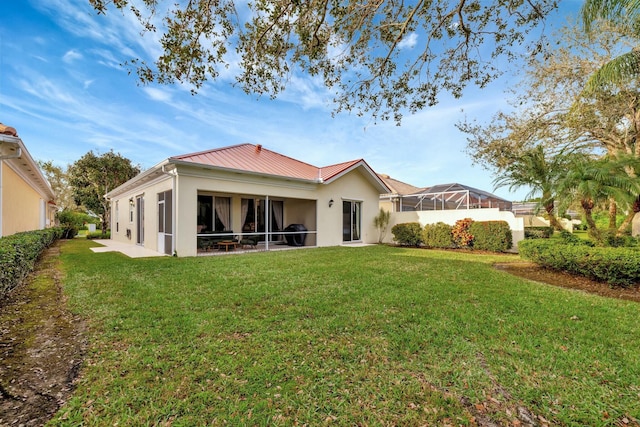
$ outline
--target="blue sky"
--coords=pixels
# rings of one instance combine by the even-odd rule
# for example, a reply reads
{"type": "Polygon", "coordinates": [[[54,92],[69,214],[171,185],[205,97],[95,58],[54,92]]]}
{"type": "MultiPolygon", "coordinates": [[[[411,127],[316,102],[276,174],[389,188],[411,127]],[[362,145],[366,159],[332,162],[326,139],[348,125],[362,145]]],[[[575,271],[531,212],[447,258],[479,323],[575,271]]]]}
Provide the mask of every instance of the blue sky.
{"type": "MultiPolygon", "coordinates": [[[[297,77],[278,100],[248,95],[231,85],[231,78],[225,75],[220,81],[206,84],[195,97],[182,86],[139,86],[134,76],[119,64],[133,57],[148,58],[159,50],[153,36],[140,37],[138,22],[111,9],[106,16],[97,16],[86,0],[2,0],[0,9],[0,122],[15,127],[35,160],[50,160],[61,167],[72,163],[90,150],[101,154],[112,149],[146,169],[170,156],[248,142],[256,144],[317,166],[364,158],[375,171],[418,186],[457,182],[493,192],[492,173],[473,165],[465,152],[466,138],[454,125],[465,117],[485,122],[496,112],[507,107],[504,90],[517,79],[508,74],[484,90],[470,89],[458,101],[444,96],[439,104],[414,115],[405,115],[400,128],[392,122],[374,123],[371,118],[342,114],[332,117],[331,95],[311,78],[297,77]]],[[[565,24],[567,15],[575,14],[582,1],[563,0],[559,11],[548,21],[545,31],[550,34],[555,26],[565,24]]],[[[504,188],[494,193],[508,199],[520,200],[527,192],[510,193],[504,188]]]]}

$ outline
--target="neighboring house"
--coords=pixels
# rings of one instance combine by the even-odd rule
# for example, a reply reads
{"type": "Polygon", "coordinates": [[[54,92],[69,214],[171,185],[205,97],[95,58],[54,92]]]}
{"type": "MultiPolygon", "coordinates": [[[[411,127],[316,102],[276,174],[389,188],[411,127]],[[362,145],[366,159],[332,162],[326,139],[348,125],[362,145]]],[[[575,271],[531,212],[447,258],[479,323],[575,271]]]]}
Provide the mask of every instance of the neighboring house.
{"type": "Polygon", "coordinates": [[[251,239],[268,250],[273,245],[286,244],[310,246],[331,246],[358,242],[377,243],[377,232],[372,222],[379,209],[379,195],[390,191],[367,163],[361,159],[320,168],[265,149],[261,145],[242,144],[200,152],[170,157],[106,194],[111,203],[111,239],[138,245],[163,253],[192,257],[205,248],[205,242],[216,237],[239,240],[251,239]]]}
{"type": "Polygon", "coordinates": [[[381,195],[381,206],[387,206],[391,212],[422,211],[446,210],[467,209],[497,208],[501,211],[512,211],[512,202],[497,196],[489,192],[458,183],[442,184],[420,188],[395,180],[386,175],[380,175],[381,179],[390,187],[396,190],[391,193],[381,195]]]}
{"type": "Polygon", "coordinates": [[[41,229],[54,225],[56,208],[55,201],[55,196],[50,185],[30,155],[15,129],[0,123],[0,237],[6,236],[19,232],[41,229]]]}
{"type": "MultiPolygon", "coordinates": [[[[524,238],[524,222],[522,218],[516,217],[512,211],[512,202],[485,191],[457,183],[436,185],[428,187],[419,188],[391,178],[387,175],[378,175],[392,191],[380,195],[380,207],[391,212],[389,229],[395,224],[411,222],[418,222],[423,225],[441,222],[451,225],[461,219],[470,218],[476,221],[507,221],[512,231],[514,246],[524,238]]],[[[394,236],[388,234],[385,241],[390,242],[394,236]]]]}

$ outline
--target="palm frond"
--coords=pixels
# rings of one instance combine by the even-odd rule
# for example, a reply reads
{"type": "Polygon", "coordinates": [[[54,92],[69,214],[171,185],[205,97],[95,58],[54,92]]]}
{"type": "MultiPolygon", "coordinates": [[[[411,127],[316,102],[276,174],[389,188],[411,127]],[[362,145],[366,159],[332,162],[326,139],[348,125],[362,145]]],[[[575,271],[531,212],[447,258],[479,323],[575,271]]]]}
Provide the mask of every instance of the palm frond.
{"type": "Polygon", "coordinates": [[[640,50],[635,49],[614,59],[604,65],[592,75],[585,85],[582,95],[588,96],[605,87],[612,85],[617,85],[634,80],[637,80],[640,76],[640,50]]]}
{"type": "Polygon", "coordinates": [[[600,19],[620,24],[624,24],[637,21],[640,16],[640,0],[587,0],[581,10],[582,23],[584,28],[587,33],[591,32],[593,23],[600,19]]]}

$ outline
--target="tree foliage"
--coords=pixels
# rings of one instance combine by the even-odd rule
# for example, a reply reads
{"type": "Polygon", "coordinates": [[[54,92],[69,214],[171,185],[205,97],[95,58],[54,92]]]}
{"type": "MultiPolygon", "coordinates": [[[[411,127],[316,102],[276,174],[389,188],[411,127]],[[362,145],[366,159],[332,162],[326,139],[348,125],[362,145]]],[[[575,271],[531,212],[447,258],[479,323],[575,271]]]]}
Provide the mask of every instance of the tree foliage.
{"type": "Polygon", "coordinates": [[[61,167],[56,165],[51,161],[38,161],[38,165],[49,182],[56,197],[55,201],[58,208],[62,210],[73,210],[77,208],[69,182],[67,170],[61,167]]]}
{"type": "MultiPolygon", "coordinates": [[[[584,28],[587,34],[593,34],[595,28],[604,23],[613,23],[620,28],[624,28],[627,32],[640,35],[640,2],[636,0],[587,0],[582,8],[581,13],[584,28]]],[[[628,51],[623,53],[604,64],[592,75],[585,87],[586,92],[593,92],[601,88],[626,82],[637,80],[640,75],[640,48],[636,45],[628,51]]]]}
{"type": "Polygon", "coordinates": [[[82,206],[100,217],[102,222],[102,231],[105,235],[109,222],[110,202],[104,197],[106,193],[122,184],[137,175],[140,171],[139,167],[132,165],[131,161],[112,151],[99,155],[90,151],[69,167],[69,182],[73,190],[73,194],[77,204],[82,206]]]}
{"type": "Polygon", "coordinates": [[[607,156],[597,159],[579,155],[573,157],[572,163],[557,184],[556,189],[557,193],[566,200],[577,200],[584,212],[590,236],[596,241],[601,242],[602,238],[593,217],[593,209],[599,204],[606,203],[613,198],[618,204],[622,204],[634,214],[630,208],[635,200],[635,195],[640,194],[640,181],[629,173],[629,170],[637,171],[640,167],[640,159],[632,156],[624,156],[613,158],[607,156]]]}
{"type": "MultiPolygon", "coordinates": [[[[237,70],[236,81],[248,93],[276,95],[283,91],[294,72],[303,72],[319,79],[336,94],[337,109],[370,113],[376,118],[400,120],[403,111],[413,112],[438,103],[438,94],[445,91],[459,98],[468,84],[483,87],[501,73],[500,60],[514,60],[528,40],[527,36],[557,7],[556,0],[504,0],[485,2],[477,0],[419,0],[411,2],[381,1],[277,0],[253,0],[248,2],[193,0],[172,5],[156,0],[88,0],[99,13],[106,14],[110,8],[117,8],[125,15],[133,15],[143,26],[145,31],[160,34],[161,54],[150,61],[132,57],[128,64],[135,68],[141,82],[173,83],[178,82],[191,84],[195,93],[208,80],[218,79],[223,68],[237,70]]],[[[527,52],[539,52],[542,44],[540,37],[534,37],[535,41],[527,52]]]]}
{"type": "MultiPolygon", "coordinates": [[[[496,185],[528,186],[548,202],[557,196],[558,177],[570,173],[570,167],[582,168],[582,172],[592,174],[598,166],[624,174],[617,183],[636,177],[636,169],[627,164],[626,168],[609,168],[610,164],[566,163],[573,156],[580,155],[589,161],[606,155],[610,161],[617,160],[621,165],[623,158],[637,161],[640,157],[640,146],[637,142],[640,130],[640,100],[637,81],[603,87],[595,91],[584,91],[585,85],[602,64],[611,60],[622,50],[637,43],[638,38],[623,28],[604,23],[593,30],[594,39],[589,39],[578,26],[568,27],[561,34],[553,54],[543,60],[532,61],[521,86],[522,92],[512,100],[513,110],[498,113],[489,124],[482,124],[465,122],[458,125],[461,130],[469,134],[467,150],[475,162],[496,173],[496,185]]],[[[611,192],[608,205],[614,222],[617,203],[628,209],[627,196],[611,192]]],[[[574,193],[583,210],[585,199],[574,193]]],[[[564,192],[563,198],[573,196],[568,192],[564,192]]],[[[637,191],[628,186],[625,191],[637,191]]],[[[599,203],[607,198],[597,197],[599,203]]],[[[591,211],[595,206],[588,202],[591,211]]]]}
{"type": "Polygon", "coordinates": [[[545,152],[546,148],[542,145],[538,145],[511,158],[510,162],[504,167],[500,175],[495,178],[494,182],[495,188],[508,187],[510,191],[525,187],[530,190],[526,198],[530,199],[537,195],[541,195],[538,205],[544,208],[551,226],[558,230],[563,230],[562,226],[557,219],[555,209],[555,189],[560,178],[567,170],[568,157],[558,155],[549,155],[545,152]]]}

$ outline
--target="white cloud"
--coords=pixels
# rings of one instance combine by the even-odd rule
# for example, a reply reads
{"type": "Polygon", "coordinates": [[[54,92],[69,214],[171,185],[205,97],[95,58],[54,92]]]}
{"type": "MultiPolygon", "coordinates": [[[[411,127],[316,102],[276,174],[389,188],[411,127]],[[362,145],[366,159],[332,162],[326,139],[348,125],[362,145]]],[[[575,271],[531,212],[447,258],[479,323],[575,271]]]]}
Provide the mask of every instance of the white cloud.
{"type": "Polygon", "coordinates": [[[69,50],[64,54],[63,58],[62,58],[65,63],[69,64],[75,62],[75,61],[83,58],[82,54],[80,53],[76,50],[69,50]]]}
{"type": "Polygon", "coordinates": [[[147,96],[154,101],[164,102],[167,103],[172,101],[172,95],[170,90],[153,87],[146,86],[141,89],[147,94],[147,96]]]}
{"type": "Polygon", "coordinates": [[[402,49],[407,48],[412,49],[416,45],[418,40],[418,36],[416,32],[412,32],[402,39],[398,44],[398,48],[402,49]]]}

